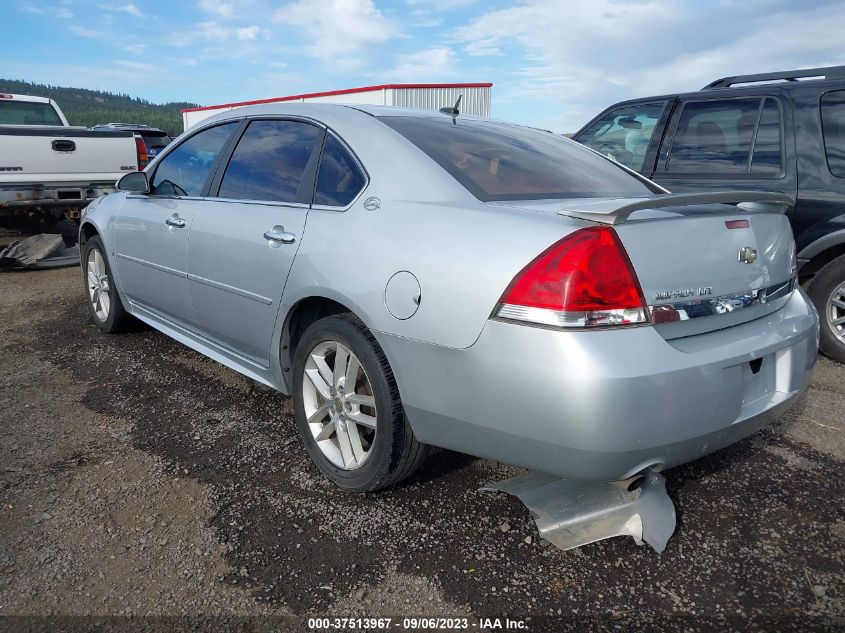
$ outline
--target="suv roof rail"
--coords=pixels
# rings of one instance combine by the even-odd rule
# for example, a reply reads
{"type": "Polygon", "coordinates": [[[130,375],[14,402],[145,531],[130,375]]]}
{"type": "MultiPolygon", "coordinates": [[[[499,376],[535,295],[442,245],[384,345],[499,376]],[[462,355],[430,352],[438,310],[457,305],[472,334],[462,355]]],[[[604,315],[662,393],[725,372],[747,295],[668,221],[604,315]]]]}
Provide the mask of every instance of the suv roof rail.
{"type": "Polygon", "coordinates": [[[752,83],[781,80],[792,82],[796,81],[800,78],[818,77],[828,80],[845,78],[845,66],[831,66],[815,68],[744,75],[726,77],[718,79],[707,85],[702,89],[724,88],[743,83],[752,83]]]}

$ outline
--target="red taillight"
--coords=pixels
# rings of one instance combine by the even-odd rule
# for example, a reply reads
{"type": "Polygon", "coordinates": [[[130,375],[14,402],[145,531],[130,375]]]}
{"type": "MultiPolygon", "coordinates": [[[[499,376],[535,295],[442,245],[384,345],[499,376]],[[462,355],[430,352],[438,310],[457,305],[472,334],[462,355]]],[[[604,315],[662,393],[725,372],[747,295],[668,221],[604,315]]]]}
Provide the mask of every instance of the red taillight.
{"type": "Polygon", "coordinates": [[[741,219],[739,220],[726,220],[725,222],[726,228],[731,229],[745,228],[749,228],[751,223],[746,219],[741,219]]]}
{"type": "Polygon", "coordinates": [[[641,289],[627,254],[613,229],[605,226],[580,229],[554,244],[531,262],[517,275],[502,295],[496,313],[499,317],[561,327],[609,326],[648,323],[647,312],[641,289]]]}
{"type": "Polygon", "coordinates": [[[0,93],[0,99],[13,99],[13,95],[9,94],[0,93]]]}
{"type": "Polygon", "coordinates": [[[143,138],[139,137],[135,137],[138,166],[139,170],[143,171],[146,166],[148,162],[147,148],[143,138]]]}

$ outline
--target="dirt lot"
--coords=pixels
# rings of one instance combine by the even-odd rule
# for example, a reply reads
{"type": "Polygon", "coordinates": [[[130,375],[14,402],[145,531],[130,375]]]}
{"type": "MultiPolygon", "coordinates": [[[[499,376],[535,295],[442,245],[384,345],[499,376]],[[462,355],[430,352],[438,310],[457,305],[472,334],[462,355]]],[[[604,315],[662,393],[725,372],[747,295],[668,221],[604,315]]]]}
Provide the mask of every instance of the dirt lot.
{"type": "Polygon", "coordinates": [[[305,457],[294,428],[290,401],[150,330],[119,336],[101,335],[87,318],[78,269],[0,274],[0,615],[225,615],[282,616],[287,614],[533,616],[529,630],[552,630],[560,626],[610,628],[835,630],[845,618],[845,530],[843,460],[845,456],[845,367],[821,358],[811,387],[799,405],[778,424],[729,449],[665,474],[680,517],[677,531],[662,555],[622,537],[563,553],[540,540],[528,512],[514,498],[477,491],[483,484],[521,472],[515,468],[445,452],[431,459],[420,473],[398,489],[362,497],[345,493],[327,483],[305,457]]]}

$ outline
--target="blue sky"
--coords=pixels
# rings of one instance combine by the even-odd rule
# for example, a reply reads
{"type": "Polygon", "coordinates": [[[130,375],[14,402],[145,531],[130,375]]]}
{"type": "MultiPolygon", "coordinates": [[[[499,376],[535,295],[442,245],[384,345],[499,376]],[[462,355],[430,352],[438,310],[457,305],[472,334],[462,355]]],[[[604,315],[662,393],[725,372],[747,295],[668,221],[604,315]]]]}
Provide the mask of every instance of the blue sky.
{"type": "Polygon", "coordinates": [[[722,75],[845,63],[845,2],[805,0],[525,0],[513,3],[490,0],[290,0],[137,0],[133,2],[94,0],[0,0],[0,18],[5,26],[0,77],[121,92],[159,102],[174,100],[207,104],[394,82],[493,81],[493,116],[563,132],[574,131],[604,107],[624,98],[695,89],[722,75]]]}

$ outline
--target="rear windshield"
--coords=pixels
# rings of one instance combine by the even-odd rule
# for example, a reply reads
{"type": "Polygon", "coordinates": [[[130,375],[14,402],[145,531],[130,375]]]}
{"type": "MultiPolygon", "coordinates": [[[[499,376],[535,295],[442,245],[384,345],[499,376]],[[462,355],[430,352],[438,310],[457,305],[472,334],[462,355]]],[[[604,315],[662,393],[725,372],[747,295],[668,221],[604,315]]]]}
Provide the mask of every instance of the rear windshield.
{"type": "Polygon", "coordinates": [[[48,103],[39,103],[16,101],[0,100],[0,125],[39,125],[62,126],[63,124],[52,105],[48,103]]]}
{"type": "Polygon", "coordinates": [[[167,146],[171,141],[170,137],[164,134],[158,135],[151,135],[143,132],[142,137],[145,141],[145,145],[149,148],[161,149],[167,146]]]}
{"type": "Polygon", "coordinates": [[[599,197],[637,197],[659,192],[613,163],[580,145],[552,133],[505,124],[457,118],[454,124],[450,117],[385,116],[378,119],[413,143],[435,161],[481,201],[599,197]]]}

